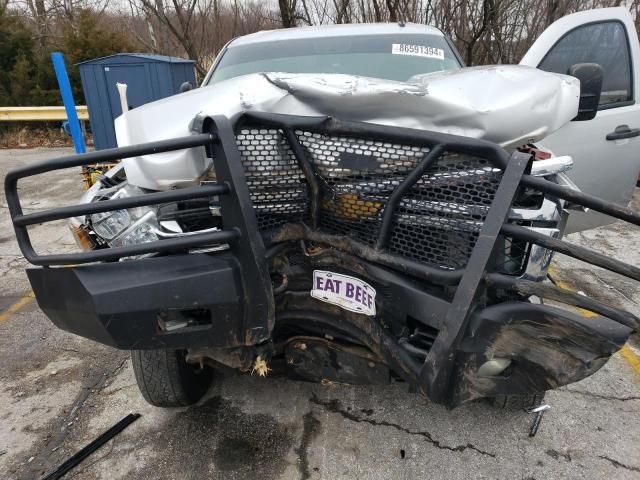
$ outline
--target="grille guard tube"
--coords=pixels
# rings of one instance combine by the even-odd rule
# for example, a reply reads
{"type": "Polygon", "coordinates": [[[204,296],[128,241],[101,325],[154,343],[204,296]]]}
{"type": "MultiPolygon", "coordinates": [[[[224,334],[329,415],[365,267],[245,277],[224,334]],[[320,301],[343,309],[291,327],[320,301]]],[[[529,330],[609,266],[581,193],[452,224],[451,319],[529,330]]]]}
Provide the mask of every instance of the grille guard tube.
{"type": "Polygon", "coordinates": [[[81,253],[50,255],[38,255],[32,245],[27,226],[40,223],[94,213],[173,201],[177,198],[209,197],[216,195],[228,193],[228,186],[220,185],[202,189],[195,189],[188,192],[164,192],[144,196],[113,200],[101,204],[95,203],[58,208],[27,215],[23,214],[18,193],[18,181],[23,178],[63,169],[100,163],[106,163],[125,158],[209,145],[217,140],[215,136],[206,134],[127,147],[108,149],[79,155],[75,155],[25,166],[9,171],[4,181],[7,202],[19,246],[25,258],[34,265],[66,265],[114,260],[125,257],[156,252],[162,253],[179,251],[191,247],[203,246],[213,243],[225,243],[235,239],[240,231],[217,232],[206,234],[196,235],[186,238],[115,248],[105,251],[99,250],[81,253]]]}
{"type": "Polygon", "coordinates": [[[558,288],[540,283],[512,277],[505,275],[493,273],[486,275],[485,279],[489,287],[504,289],[526,296],[530,296],[534,295],[544,299],[553,300],[593,312],[613,320],[636,331],[640,330],[640,319],[631,313],[612,307],[583,295],[571,291],[558,288]]]}

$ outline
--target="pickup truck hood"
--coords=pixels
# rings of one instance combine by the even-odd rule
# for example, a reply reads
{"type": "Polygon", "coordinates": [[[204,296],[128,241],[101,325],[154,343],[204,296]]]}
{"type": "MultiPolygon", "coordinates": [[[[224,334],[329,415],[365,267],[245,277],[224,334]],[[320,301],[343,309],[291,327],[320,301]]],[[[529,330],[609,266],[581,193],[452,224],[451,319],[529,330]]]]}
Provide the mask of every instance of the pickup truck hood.
{"type": "MultiPolygon", "coordinates": [[[[414,76],[407,83],[339,74],[302,74],[268,73],[247,75],[154,102],[125,113],[115,120],[118,145],[123,146],[178,137],[197,132],[203,118],[223,114],[233,120],[246,111],[256,111],[313,116],[326,115],[348,120],[434,131],[485,139],[509,148],[540,140],[574,118],[578,111],[579,81],[572,77],[545,72],[526,66],[487,66],[414,76]]],[[[193,183],[210,167],[201,149],[190,150],[126,159],[124,165],[129,183],[145,188],[160,190],[193,183]]]]}

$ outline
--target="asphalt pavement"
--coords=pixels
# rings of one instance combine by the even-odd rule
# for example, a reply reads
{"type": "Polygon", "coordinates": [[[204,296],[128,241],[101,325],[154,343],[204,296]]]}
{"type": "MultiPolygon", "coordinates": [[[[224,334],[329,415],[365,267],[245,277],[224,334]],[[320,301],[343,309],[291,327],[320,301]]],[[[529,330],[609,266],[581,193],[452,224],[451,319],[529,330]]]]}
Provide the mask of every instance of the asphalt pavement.
{"type": "MultiPolygon", "coordinates": [[[[278,378],[243,376],[219,378],[199,405],[190,409],[162,410],[147,405],[137,390],[128,352],[118,351],[55,329],[39,309],[32,296],[10,223],[4,193],[0,198],[0,272],[0,479],[40,478],[130,412],[141,413],[141,418],[64,477],[79,479],[366,479],[640,479],[640,351],[636,338],[591,378],[546,394],[551,407],[534,438],[527,436],[534,416],[523,412],[499,411],[483,401],[448,410],[407,391],[406,385],[374,386],[317,385],[278,378]]],[[[576,261],[557,258],[553,274],[565,287],[582,291],[640,315],[640,285],[576,261]]],[[[25,181],[21,188],[26,210],[70,204],[82,193],[82,181],[76,169],[25,181]]],[[[640,229],[619,223],[570,237],[575,241],[640,266],[640,229]]],[[[36,248],[43,252],[58,252],[76,248],[64,221],[33,229],[36,248]]],[[[68,149],[39,149],[31,150],[0,150],[0,177],[15,166],[69,153],[68,149]]],[[[640,211],[640,191],[633,204],[640,211]]]]}

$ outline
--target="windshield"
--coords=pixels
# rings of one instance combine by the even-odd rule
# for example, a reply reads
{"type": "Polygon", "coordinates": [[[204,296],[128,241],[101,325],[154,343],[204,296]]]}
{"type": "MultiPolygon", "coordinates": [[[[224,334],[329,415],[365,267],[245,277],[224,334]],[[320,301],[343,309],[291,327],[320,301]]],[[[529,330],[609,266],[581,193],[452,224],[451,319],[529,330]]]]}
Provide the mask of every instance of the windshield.
{"type": "Polygon", "coordinates": [[[266,42],[229,47],[206,83],[208,85],[246,74],[264,72],[309,73],[331,73],[348,74],[400,81],[406,81],[414,75],[461,68],[460,64],[446,40],[442,36],[426,34],[387,35],[352,36],[302,39],[266,42]]]}

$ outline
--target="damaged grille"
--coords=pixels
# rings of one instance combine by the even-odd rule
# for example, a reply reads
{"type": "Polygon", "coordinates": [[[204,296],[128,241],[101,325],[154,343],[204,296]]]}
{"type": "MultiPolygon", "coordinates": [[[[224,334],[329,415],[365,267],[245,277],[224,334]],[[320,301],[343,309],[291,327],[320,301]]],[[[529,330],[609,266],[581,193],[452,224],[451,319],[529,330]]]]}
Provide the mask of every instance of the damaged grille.
{"type": "MultiPolygon", "coordinates": [[[[396,209],[392,231],[387,251],[433,266],[448,269],[456,269],[465,267],[500,181],[501,171],[483,159],[452,153],[445,153],[431,167],[405,194],[396,209]]],[[[343,136],[332,136],[297,130],[295,133],[318,180],[320,191],[319,229],[328,233],[346,236],[373,248],[379,235],[383,215],[390,195],[429,152],[429,148],[343,136]]],[[[237,133],[237,142],[260,229],[266,231],[289,223],[308,221],[310,216],[309,194],[305,177],[282,131],[275,129],[246,128],[237,133]]]]}
{"type": "Polygon", "coordinates": [[[500,181],[501,171],[492,167],[487,160],[451,154],[442,157],[427,174],[423,176],[401,201],[395,216],[396,221],[391,235],[390,250],[423,262],[449,268],[464,268],[472,251],[500,181]]]}
{"type": "Polygon", "coordinates": [[[248,186],[260,230],[269,230],[283,225],[287,223],[303,221],[308,213],[309,205],[306,180],[291,149],[279,130],[251,129],[241,131],[236,137],[237,145],[240,152],[248,186]]]}

